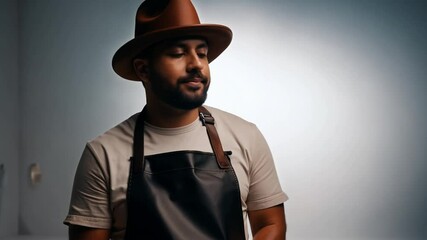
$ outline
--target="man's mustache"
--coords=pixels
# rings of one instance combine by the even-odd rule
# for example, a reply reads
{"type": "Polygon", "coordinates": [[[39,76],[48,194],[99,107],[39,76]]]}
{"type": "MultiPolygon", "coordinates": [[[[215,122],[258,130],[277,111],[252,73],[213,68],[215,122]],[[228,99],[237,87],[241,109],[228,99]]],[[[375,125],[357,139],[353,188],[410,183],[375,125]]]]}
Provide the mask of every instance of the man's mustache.
{"type": "Polygon", "coordinates": [[[202,73],[198,72],[199,73],[191,73],[185,76],[178,79],[178,82],[181,83],[191,82],[195,80],[196,79],[201,79],[199,80],[203,83],[207,83],[208,82],[208,78],[204,75],[202,73]]]}

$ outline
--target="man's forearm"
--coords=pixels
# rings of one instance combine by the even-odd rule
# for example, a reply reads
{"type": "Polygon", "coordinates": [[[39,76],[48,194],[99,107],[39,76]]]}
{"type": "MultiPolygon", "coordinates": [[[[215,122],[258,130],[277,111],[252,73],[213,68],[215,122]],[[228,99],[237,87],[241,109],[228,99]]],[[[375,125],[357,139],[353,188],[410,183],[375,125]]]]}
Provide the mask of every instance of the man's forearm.
{"type": "Polygon", "coordinates": [[[256,240],[285,240],[286,238],[286,224],[283,228],[283,226],[275,225],[269,225],[260,229],[255,233],[253,235],[253,239],[256,240]]]}
{"type": "Polygon", "coordinates": [[[283,204],[281,204],[270,208],[252,211],[248,211],[248,214],[251,225],[252,232],[254,240],[281,240],[286,239],[286,221],[283,204]]]}

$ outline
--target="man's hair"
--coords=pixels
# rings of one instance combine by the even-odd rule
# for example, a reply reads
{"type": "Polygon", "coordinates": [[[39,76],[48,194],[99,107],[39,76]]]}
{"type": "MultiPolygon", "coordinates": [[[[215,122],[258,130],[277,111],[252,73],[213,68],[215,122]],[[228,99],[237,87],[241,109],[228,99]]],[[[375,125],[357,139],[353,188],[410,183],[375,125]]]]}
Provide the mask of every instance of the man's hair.
{"type": "Polygon", "coordinates": [[[134,58],[134,60],[137,59],[151,59],[153,55],[153,52],[154,46],[157,44],[153,44],[151,45],[138,53],[134,58]]]}

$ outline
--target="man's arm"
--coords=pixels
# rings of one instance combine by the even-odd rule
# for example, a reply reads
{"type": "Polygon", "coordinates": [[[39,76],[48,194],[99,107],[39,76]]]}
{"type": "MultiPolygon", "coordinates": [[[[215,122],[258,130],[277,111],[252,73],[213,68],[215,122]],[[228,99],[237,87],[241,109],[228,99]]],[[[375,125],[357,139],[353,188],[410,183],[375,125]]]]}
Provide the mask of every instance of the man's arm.
{"type": "Polygon", "coordinates": [[[103,229],[91,228],[80,226],[74,225],[70,225],[69,228],[69,240],[107,240],[109,239],[110,231],[107,229],[103,229]]]}
{"type": "Polygon", "coordinates": [[[249,221],[250,219],[251,228],[254,240],[260,240],[258,239],[267,240],[282,240],[286,239],[286,222],[285,217],[284,208],[283,204],[282,204],[269,208],[252,211],[248,211],[249,221]]]}

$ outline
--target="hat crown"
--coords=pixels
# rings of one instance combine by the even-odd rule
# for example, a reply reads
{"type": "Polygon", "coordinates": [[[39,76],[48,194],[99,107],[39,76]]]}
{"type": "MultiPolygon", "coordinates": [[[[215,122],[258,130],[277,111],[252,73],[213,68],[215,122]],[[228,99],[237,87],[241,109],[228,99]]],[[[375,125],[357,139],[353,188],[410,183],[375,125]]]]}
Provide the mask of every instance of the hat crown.
{"type": "Polygon", "coordinates": [[[139,7],[136,15],[135,26],[135,37],[147,34],[153,32],[166,29],[201,24],[198,15],[194,6],[190,0],[146,0],[139,7]]]}
{"type": "Polygon", "coordinates": [[[135,37],[120,47],[113,56],[112,63],[114,71],[119,75],[126,79],[139,81],[140,80],[135,71],[133,63],[136,56],[149,47],[158,42],[168,39],[173,39],[185,37],[193,37],[197,36],[205,39],[209,46],[209,50],[207,54],[208,61],[211,62],[223,52],[229,45],[232,39],[232,31],[227,27],[223,25],[213,24],[201,24],[195,8],[190,0],[147,0],[142,2],[136,13],[135,26],[135,37]]]}

